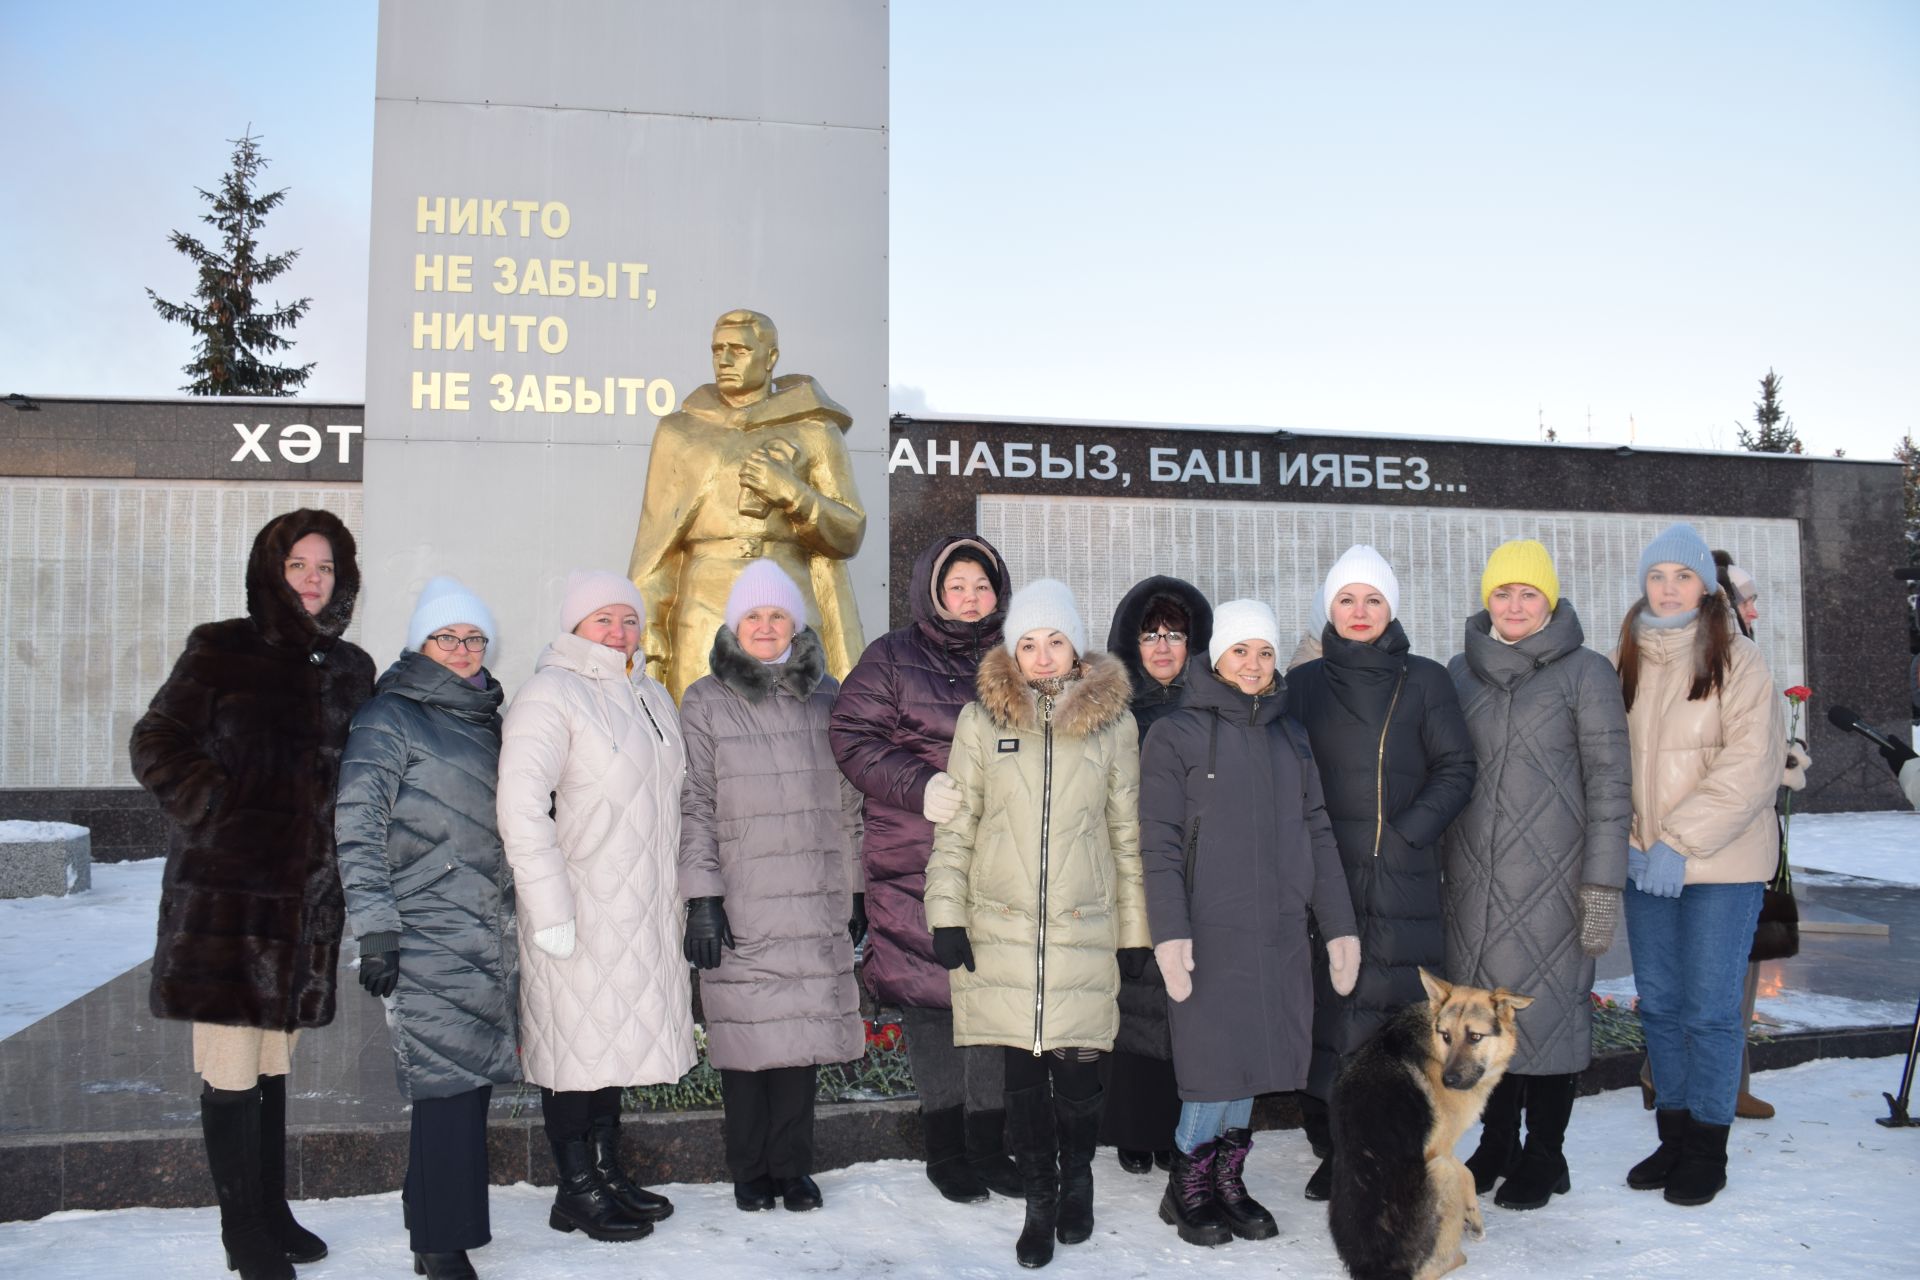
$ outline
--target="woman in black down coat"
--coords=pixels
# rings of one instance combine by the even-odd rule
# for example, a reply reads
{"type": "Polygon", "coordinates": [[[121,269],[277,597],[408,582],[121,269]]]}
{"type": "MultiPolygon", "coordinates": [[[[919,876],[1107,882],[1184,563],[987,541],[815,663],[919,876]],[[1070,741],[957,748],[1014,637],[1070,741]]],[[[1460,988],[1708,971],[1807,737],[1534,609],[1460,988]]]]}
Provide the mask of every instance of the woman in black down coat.
{"type": "Polygon", "coordinates": [[[292,1265],[324,1258],[327,1245],[294,1221],[285,1199],[286,1072],[295,1035],[332,1022],[343,910],[332,817],[340,755],[354,711],[372,694],[373,663],[360,648],[343,640],[359,587],[354,538],[334,513],[303,508],[272,519],[256,536],[246,568],[247,616],[199,625],[130,737],[131,770],[172,821],[149,996],[154,1017],[193,1022],[195,1071],[203,1076],[202,1124],[230,1267],[247,1280],[288,1280],[292,1265]]]}
{"type": "MultiPolygon", "coordinates": [[[[1173,1067],[1165,984],[1155,964],[1140,965],[1124,951],[1121,955],[1120,1030],[1108,1066],[1100,1143],[1116,1147],[1121,1168],[1136,1174],[1149,1174],[1157,1160],[1162,1168],[1170,1167],[1180,1104],[1173,1067]]],[[[1187,581],[1157,575],[1134,585],[1117,606],[1108,639],[1107,650],[1125,665],[1133,685],[1131,708],[1142,742],[1150,726],[1180,705],[1186,686],[1189,655],[1205,652],[1212,633],[1212,609],[1202,593],[1187,581]]]]}
{"type": "Polygon", "coordinates": [[[1439,663],[1412,654],[1396,614],[1399,590],[1393,570],[1375,549],[1362,543],[1347,550],[1327,575],[1322,595],[1330,621],[1322,636],[1323,656],[1288,673],[1289,709],[1308,730],[1358,922],[1363,965],[1351,996],[1335,994],[1321,949],[1314,947],[1315,979],[1314,1056],[1307,1089],[1301,1098],[1304,1128],[1321,1162],[1306,1186],[1308,1199],[1325,1200],[1331,1182],[1331,1137],[1327,1103],[1342,1058],[1379,1029],[1400,1006],[1427,998],[1417,973],[1422,966],[1439,975],[1446,964],[1440,837],[1471,797],[1477,769],[1472,743],[1451,678],[1439,663]]]}
{"type": "Polygon", "coordinates": [[[503,691],[483,662],[497,631],[487,606],[452,577],[435,577],[424,586],[409,624],[406,647],[353,720],[341,768],[336,828],[348,917],[361,952],[360,985],[384,1000],[401,1095],[411,1102],[409,1160],[402,1198],[418,1271],[437,1280],[474,1276],[464,1252],[490,1242],[486,1125],[492,1086],[518,1080],[512,878],[496,827],[496,799],[503,691]]]}

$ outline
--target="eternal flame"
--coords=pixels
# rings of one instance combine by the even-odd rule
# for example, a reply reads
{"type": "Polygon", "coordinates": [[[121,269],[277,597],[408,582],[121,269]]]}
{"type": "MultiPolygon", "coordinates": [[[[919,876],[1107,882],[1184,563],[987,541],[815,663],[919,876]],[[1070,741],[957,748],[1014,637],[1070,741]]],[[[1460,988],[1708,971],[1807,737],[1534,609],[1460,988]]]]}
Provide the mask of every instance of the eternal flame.
{"type": "Polygon", "coordinates": [[[844,678],[865,645],[847,563],[863,542],[866,521],[844,435],[852,419],[808,374],[772,377],[779,355],[777,330],[767,315],[736,309],[720,316],[711,335],[714,382],[699,387],[656,429],[629,573],[648,606],[643,647],[649,671],[679,700],[688,686],[709,671],[709,657],[732,582],[745,563],[763,556],[778,562],[799,587],[833,675],[844,678]]]}

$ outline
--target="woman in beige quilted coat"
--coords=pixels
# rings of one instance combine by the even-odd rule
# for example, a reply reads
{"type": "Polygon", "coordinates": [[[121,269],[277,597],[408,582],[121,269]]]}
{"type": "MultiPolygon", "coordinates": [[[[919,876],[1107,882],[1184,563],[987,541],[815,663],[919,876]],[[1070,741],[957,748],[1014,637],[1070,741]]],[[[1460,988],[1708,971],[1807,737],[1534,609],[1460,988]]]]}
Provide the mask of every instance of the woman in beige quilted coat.
{"type": "Polygon", "coordinates": [[[545,1123],[560,1178],[550,1226],[604,1240],[637,1240],[673,1211],[667,1199],[633,1185],[617,1159],[620,1092],[624,1086],[676,1082],[696,1061],[676,868],[685,753],[672,699],[635,656],[645,622],[643,601],[631,582],[616,573],[570,573],[557,638],[545,649],[506,714],[498,786],[499,829],[514,876],[520,929],[522,1066],[526,1080],[541,1087],[545,1123]]]}
{"type": "Polygon", "coordinates": [[[1737,632],[1726,597],[1717,591],[1712,553],[1693,527],[1680,523],[1664,531],[1643,550],[1639,567],[1644,596],[1628,613],[1614,657],[1626,707],[1632,769],[1632,818],[1624,905],[1639,1005],[1655,1087],[1659,1148],[1626,1175],[1633,1189],[1662,1189],[1667,1202],[1690,1207],[1708,1203],[1726,1183],[1727,1143],[1738,1088],[1745,1028],[1741,1018],[1741,990],[1764,884],[1774,874],[1780,850],[1772,807],[1786,749],[1783,710],[1758,647],[1737,632]]]}
{"type": "Polygon", "coordinates": [[[924,896],[936,957],[951,971],[955,1043],[1005,1045],[1007,1118],[1026,1197],[1026,1220],[1015,1252],[1023,1267],[1050,1262],[1054,1241],[1079,1244],[1092,1230],[1092,1159],[1102,1098],[1097,1067],[1119,1029],[1117,953],[1150,948],[1138,846],[1138,739],[1130,713],[1131,681],[1118,659],[1086,652],[1086,628],[1065,585],[1042,578],[1017,591],[1008,609],[1003,645],[983,657],[976,682],[979,698],[960,713],[948,768],[963,794],[959,813],[936,830],[924,896]]]}

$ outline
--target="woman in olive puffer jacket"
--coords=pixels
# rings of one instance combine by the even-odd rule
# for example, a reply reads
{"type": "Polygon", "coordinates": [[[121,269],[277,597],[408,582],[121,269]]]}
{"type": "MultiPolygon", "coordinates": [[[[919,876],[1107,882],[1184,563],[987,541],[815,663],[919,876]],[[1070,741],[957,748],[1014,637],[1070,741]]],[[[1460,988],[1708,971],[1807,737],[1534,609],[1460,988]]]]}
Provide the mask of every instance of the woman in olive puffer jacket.
{"type": "Polygon", "coordinates": [[[956,1043],[1005,1046],[1009,1130],[1026,1197],[1026,1222],[1015,1252],[1024,1266],[1046,1265],[1056,1236],[1063,1244],[1085,1241],[1092,1231],[1092,1160],[1100,1111],[1099,1058],[1112,1046],[1119,1022],[1117,950],[1149,946],[1138,844],[1138,740],[1128,709],[1132,688],[1122,665],[1110,656],[1086,653],[1086,630],[1066,586],[1043,578],[1018,591],[1008,609],[1005,647],[985,655],[977,681],[979,699],[961,712],[948,767],[961,792],[960,812],[936,830],[925,900],[936,956],[951,972],[956,1043]]]}

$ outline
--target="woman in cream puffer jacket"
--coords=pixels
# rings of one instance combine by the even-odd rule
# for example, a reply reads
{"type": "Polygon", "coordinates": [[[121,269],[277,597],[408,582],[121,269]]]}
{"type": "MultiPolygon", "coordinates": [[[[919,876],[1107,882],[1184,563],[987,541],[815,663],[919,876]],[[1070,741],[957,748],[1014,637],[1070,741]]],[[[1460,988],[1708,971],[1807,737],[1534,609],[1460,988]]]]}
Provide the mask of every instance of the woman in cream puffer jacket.
{"type": "Polygon", "coordinates": [[[1614,659],[1627,709],[1634,813],[1629,838],[1629,883],[1623,896],[1643,1028],[1655,1085],[1660,1148],[1627,1174],[1635,1189],[1663,1188],[1669,1203],[1704,1205],[1725,1185],[1726,1144],[1738,1087],[1744,1035],[1740,995],[1764,882],[1772,877],[1780,848],[1772,809],[1786,750],[1783,711],[1759,649],[1736,629],[1725,597],[1716,590],[1712,553],[1691,526],[1677,524],[1654,539],[1641,556],[1640,579],[1645,595],[1628,614],[1614,659]]]}
{"type": "Polygon", "coordinates": [[[959,814],[937,828],[926,877],[925,905],[937,959],[951,972],[955,1043],[1006,1046],[1007,1123],[1028,1209],[1016,1252],[1022,1266],[1037,1267],[1051,1260],[1054,1237],[1069,1245],[1086,1240],[1092,1231],[1092,1160],[1100,1110],[1099,1058],[1112,1047],[1119,1024],[1117,951],[1131,963],[1150,955],[1138,836],[1139,741],[1130,710],[1132,682],[1116,658],[1086,652],[1086,629],[1065,584],[1043,578],[1017,591],[1008,609],[1003,642],[982,659],[976,681],[979,698],[960,712],[947,770],[962,792],[959,814]]]}
{"type": "Polygon", "coordinates": [[[696,1061],[677,867],[685,754],[676,710],[664,687],[644,673],[644,655],[635,655],[645,621],[639,592],[620,574],[594,572],[570,574],[560,635],[543,651],[505,716],[497,803],[500,835],[514,876],[520,930],[522,1067],[527,1081],[542,1087],[543,1113],[561,1179],[551,1225],[605,1240],[637,1239],[672,1211],[666,1200],[633,1185],[617,1159],[620,1091],[625,1086],[676,1082],[696,1061]]]}

